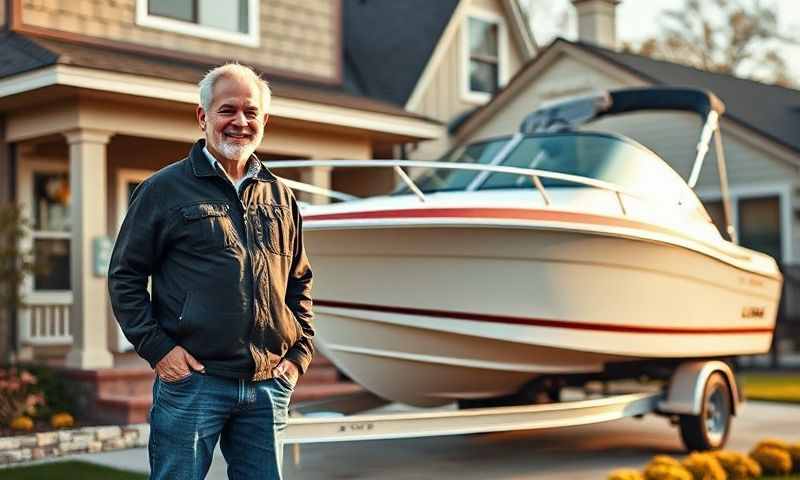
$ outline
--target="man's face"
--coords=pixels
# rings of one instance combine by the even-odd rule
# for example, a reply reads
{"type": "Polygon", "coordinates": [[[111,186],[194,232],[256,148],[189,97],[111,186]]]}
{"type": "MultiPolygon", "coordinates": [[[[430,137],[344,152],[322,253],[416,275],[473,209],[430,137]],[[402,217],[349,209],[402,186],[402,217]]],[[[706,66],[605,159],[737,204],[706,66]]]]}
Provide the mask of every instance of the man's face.
{"type": "Polygon", "coordinates": [[[200,127],[205,133],[207,148],[216,157],[238,162],[247,159],[261,142],[268,115],[261,111],[261,94],[257,85],[253,82],[236,77],[223,76],[216,81],[213,91],[213,101],[207,113],[201,107],[197,107],[197,116],[200,127]]]}

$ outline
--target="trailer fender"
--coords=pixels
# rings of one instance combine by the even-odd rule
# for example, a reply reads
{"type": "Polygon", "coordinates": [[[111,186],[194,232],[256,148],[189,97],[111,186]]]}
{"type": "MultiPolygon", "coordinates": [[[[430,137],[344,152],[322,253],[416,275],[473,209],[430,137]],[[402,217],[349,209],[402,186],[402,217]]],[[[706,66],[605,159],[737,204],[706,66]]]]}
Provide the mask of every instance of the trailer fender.
{"type": "Polygon", "coordinates": [[[715,372],[720,372],[727,379],[731,393],[731,407],[733,416],[738,413],[740,401],[734,375],[729,365],[721,361],[704,361],[684,362],[674,371],[670,381],[667,397],[658,404],[658,412],[663,414],[694,415],[700,415],[704,390],[708,377],[715,372]]]}

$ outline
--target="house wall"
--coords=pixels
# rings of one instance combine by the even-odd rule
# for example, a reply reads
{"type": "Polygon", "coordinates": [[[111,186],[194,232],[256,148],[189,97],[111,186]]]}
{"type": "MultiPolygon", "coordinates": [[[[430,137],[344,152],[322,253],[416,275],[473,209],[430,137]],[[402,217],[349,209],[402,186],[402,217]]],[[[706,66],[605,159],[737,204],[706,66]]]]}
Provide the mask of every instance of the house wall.
{"type": "Polygon", "coordinates": [[[260,45],[256,47],[243,46],[136,25],[137,0],[21,0],[23,24],[134,44],[200,55],[231,59],[262,65],[300,75],[334,80],[338,78],[339,64],[338,44],[340,32],[339,0],[306,0],[299,2],[288,0],[260,0],[260,45]]]}
{"type": "MultiPolygon", "coordinates": [[[[412,111],[440,121],[446,124],[453,120],[456,116],[480,106],[483,102],[478,102],[465,98],[462,93],[462,85],[465,80],[465,55],[463,33],[468,18],[464,15],[453,35],[443,39],[448,42],[445,46],[446,50],[441,62],[436,65],[432,76],[418,104],[412,107],[412,111]]],[[[469,5],[463,11],[467,16],[472,12],[486,13],[505,18],[507,54],[506,80],[511,78],[520,68],[524,60],[523,52],[510,31],[511,19],[507,17],[505,8],[500,0],[469,0],[469,5]]],[[[446,135],[436,140],[427,141],[418,145],[409,152],[409,158],[420,160],[429,160],[437,158],[450,148],[450,140],[446,135]]]]}

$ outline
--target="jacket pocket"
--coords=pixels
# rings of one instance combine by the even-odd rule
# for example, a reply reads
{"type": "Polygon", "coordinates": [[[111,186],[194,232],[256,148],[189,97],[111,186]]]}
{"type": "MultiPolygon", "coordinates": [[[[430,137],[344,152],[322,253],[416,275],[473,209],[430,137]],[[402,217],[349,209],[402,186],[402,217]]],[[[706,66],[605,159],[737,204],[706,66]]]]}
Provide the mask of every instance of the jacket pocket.
{"type": "Polygon", "coordinates": [[[183,207],[179,210],[184,222],[186,239],[195,251],[212,251],[222,249],[228,246],[235,245],[238,240],[238,236],[229,215],[230,205],[223,203],[200,203],[183,207]]]}
{"type": "Polygon", "coordinates": [[[270,252],[277,255],[288,256],[292,255],[293,231],[293,224],[288,207],[271,204],[264,204],[258,206],[262,235],[260,237],[270,252]]]}

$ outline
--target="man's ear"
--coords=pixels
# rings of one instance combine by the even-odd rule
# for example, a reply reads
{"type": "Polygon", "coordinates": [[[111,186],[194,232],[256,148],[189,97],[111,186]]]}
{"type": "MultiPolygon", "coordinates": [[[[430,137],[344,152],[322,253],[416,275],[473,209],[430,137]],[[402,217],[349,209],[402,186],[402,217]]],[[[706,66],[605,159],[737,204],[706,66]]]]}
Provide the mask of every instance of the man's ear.
{"type": "Polygon", "coordinates": [[[204,110],[201,105],[200,107],[199,104],[196,109],[196,115],[199,127],[201,131],[205,131],[206,123],[206,114],[204,110]]]}

